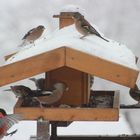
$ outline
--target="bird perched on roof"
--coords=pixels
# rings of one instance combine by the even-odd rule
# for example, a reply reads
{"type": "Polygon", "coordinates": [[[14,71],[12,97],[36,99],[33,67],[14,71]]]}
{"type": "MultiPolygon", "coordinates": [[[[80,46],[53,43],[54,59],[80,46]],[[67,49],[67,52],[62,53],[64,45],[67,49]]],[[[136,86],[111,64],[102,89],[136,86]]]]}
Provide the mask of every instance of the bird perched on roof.
{"type": "Polygon", "coordinates": [[[35,79],[37,78],[32,78],[28,79],[30,80],[34,82],[35,82],[35,84],[37,88],[37,90],[45,90],[45,79],[43,78],[35,79]]]}
{"type": "Polygon", "coordinates": [[[78,32],[84,36],[80,37],[80,39],[81,39],[91,34],[93,34],[99,37],[108,42],[109,42],[109,41],[102,37],[96,29],[92,26],[91,25],[84,17],[83,15],[82,15],[78,12],[76,12],[72,17],[74,20],[75,26],[78,32]]]}
{"type": "Polygon", "coordinates": [[[43,32],[45,29],[46,28],[42,25],[41,25],[37,26],[37,27],[32,29],[26,33],[24,37],[22,38],[23,42],[21,45],[18,46],[21,47],[27,45],[29,43],[33,43],[33,45],[35,41],[39,38],[40,38],[43,33],[43,32]]]}
{"type": "Polygon", "coordinates": [[[22,116],[19,114],[7,114],[5,110],[1,108],[0,109],[0,139],[1,139],[5,136],[11,135],[11,136],[16,133],[17,129],[12,132],[8,133],[6,132],[16,123],[18,123],[18,121],[22,120],[22,116]]]}
{"type": "Polygon", "coordinates": [[[68,88],[66,84],[64,83],[55,83],[53,86],[54,89],[52,90],[52,94],[48,96],[43,96],[45,97],[42,96],[38,97],[39,101],[42,103],[44,103],[48,105],[54,105],[59,102],[63,95],[65,91],[68,91],[68,88]]]}
{"type": "Polygon", "coordinates": [[[135,100],[139,102],[137,103],[140,104],[140,90],[137,85],[136,83],[134,87],[135,88],[130,88],[129,92],[130,96],[135,100]]]}

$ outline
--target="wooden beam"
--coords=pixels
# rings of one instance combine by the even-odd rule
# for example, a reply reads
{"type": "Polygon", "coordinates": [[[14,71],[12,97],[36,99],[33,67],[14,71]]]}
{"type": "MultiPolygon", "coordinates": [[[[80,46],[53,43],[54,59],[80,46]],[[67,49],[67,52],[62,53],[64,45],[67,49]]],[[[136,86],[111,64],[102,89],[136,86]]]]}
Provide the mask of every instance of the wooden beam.
{"type": "Polygon", "coordinates": [[[107,80],[123,85],[128,87],[133,88],[136,82],[139,72],[139,71],[122,65],[115,63],[112,62],[101,58],[96,56],[94,56],[81,52],[74,49],[66,48],[66,66],[73,68],[77,70],[79,70],[89,74],[94,75],[107,80]]]}
{"type": "Polygon", "coordinates": [[[47,109],[43,108],[23,107],[18,107],[20,108],[15,108],[15,113],[19,113],[23,114],[23,118],[26,120],[35,120],[41,116],[46,120],[53,121],[118,121],[119,118],[118,117],[119,112],[118,109],[106,108],[45,108],[47,109]],[[26,113],[28,112],[33,112],[31,113],[26,113]]]}
{"type": "Polygon", "coordinates": [[[64,66],[65,62],[65,49],[63,46],[62,48],[56,49],[55,50],[40,54],[26,59],[0,67],[0,86],[3,86],[10,83],[27,78],[28,78],[35,75],[48,71],[64,66]]]}
{"type": "Polygon", "coordinates": [[[22,104],[23,100],[21,99],[19,99],[15,106],[14,111],[16,113],[20,113],[22,114],[24,119],[27,120],[35,120],[41,117],[43,117],[44,120],[55,121],[118,121],[119,117],[119,109],[117,108],[48,108],[30,107],[22,107],[22,104]],[[32,112],[33,113],[28,113],[28,112],[32,112]]]}

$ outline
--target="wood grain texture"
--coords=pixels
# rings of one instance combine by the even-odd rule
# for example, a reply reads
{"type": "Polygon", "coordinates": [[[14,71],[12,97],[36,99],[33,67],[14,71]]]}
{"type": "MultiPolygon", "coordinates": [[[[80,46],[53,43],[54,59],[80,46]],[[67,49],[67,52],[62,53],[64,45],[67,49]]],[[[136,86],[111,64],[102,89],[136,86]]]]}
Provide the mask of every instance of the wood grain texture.
{"type": "Polygon", "coordinates": [[[3,86],[10,83],[18,81],[23,79],[28,78],[35,75],[48,71],[64,66],[65,62],[65,48],[63,47],[64,48],[55,49],[55,50],[44,53],[28,58],[27,59],[16,62],[2,67],[0,67],[0,86],[3,86]]]}
{"type": "Polygon", "coordinates": [[[119,64],[115,63],[112,62],[101,58],[96,56],[92,56],[88,54],[78,51],[74,49],[66,48],[66,66],[70,67],[74,69],[79,70],[86,73],[97,76],[98,77],[114,82],[125,86],[133,88],[136,82],[139,73],[140,72],[136,70],[119,64]]]}
{"type": "Polygon", "coordinates": [[[35,120],[42,116],[45,120],[54,121],[118,121],[119,117],[119,111],[118,109],[104,108],[45,108],[35,108],[31,107],[25,108],[26,107],[23,107],[19,108],[15,108],[15,113],[21,113],[23,116],[25,120],[35,120]]]}
{"type": "Polygon", "coordinates": [[[47,88],[52,87],[50,86],[58,82],[66,83],[69,89],[68,91],[64,92],[64,93],[61,100],[60,101],[61,104],[75,105],[79,105],[88,103],[90,94],[89,90],[90,90],[88,86],[89,84],[88,78],[89,78],[88,74],[84,73],[80,71],[76,70],[67,67],[63,67],[47,72],[47,76],[46,83],[47,88]]]}

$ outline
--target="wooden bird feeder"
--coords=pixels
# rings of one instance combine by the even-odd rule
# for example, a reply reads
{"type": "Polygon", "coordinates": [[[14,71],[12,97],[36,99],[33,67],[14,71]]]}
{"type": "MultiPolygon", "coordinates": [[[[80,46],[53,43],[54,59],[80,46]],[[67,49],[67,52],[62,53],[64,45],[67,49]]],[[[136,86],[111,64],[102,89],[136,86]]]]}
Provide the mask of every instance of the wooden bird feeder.
{"type": "MultiPolygon", "coordinates": [[[[2,67],[0,67],[0,86],[4,86],[4,85],[36,75],[42,73],[46,72],[46,88],[57,82],[63,82],[68,85],[69,89],[64,95],[60,101],[59,100],[60,104],[65,104],[75,106],[70,108],[50,107],[46,108],[32,107],[22,107],[23,99],[19,99],[14,108],[15,113],[22,113],[27,120],[33,120],[38,119],[41,115],[45,120],[56,121],[117,121],[119,118],[119,95],[118,91],[90,91],[90,77],[91,75],[100,77],[107,80],[129,87],[134,87],[138,76],[139,71],[104,59],[99,57],[87,54],[86,53],[69,48],[69,46],[63,46],[57,49],[34,56],[2,67]],[[98,96],[103,96],[107,97],[112,98],[112,102],[110,103],[110,107],[107,107],[102,104],[98,105],[94,104],[94,96],[97,100],[98,96]],[[80,107],[83,105],[89,104],[89,101],[92,105],[88,107],[80,107]],[[91,100],[91,99],[93,99],[93,104],[91,100]]],[[[73,13],[65,12],[67,13],[63,12],[58,15],[53,16],[59,18],[60,23],[59,27],[62,28],[69,25],[73,24],[73,20],[72,17],[73,13]]]]}

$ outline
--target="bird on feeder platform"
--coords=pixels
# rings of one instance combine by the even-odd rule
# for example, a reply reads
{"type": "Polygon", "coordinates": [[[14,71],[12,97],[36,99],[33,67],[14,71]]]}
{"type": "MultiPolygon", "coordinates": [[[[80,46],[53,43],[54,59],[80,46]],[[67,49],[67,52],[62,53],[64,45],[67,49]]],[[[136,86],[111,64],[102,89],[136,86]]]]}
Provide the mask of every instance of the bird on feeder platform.
{"type": "Polygon", "coordinates": [[[135,100],[139,102],[137,103],[140,104],[140,90],[137,85],[136,83],[134,87],[135,88],[130,88],[129,92],[130,96],[135,100]]]}
{"type": "Polygon", "coordinates": [[[37,88],[37,90],[45,90],[45,79],[43,78],[35,79],[37,78],[30,78],[29,80],[33,81],[35,84],[37,88]]]}
{"type": "Polygon", "coordinates": [[[14,85],[16,86],[11,86],[11,89],[4,90],[7,91],[11,91],[15,94],[17,98],[22,98],[24,101],[25,107],[26,105],[31,106],[38,106],[42,107],[42,104],[39,102],[38,97],[41,96],[47,96],[51,94],[52,93],[45,91],[47,92],[44,92],[40,90],[32,90],[28,87],[21,85],[14,85]]]}
{"type": "Polygon", "coordinates": [[[6,132],[16,123],[18,123],[18,121],[22,120],[22,116],[19,114],[7,114],[5,110],[1,108],[0,109],[0,138],[1,140],[4,136],[8,136],[11,135],[11,136],[17,132],[17,129],[12,132],[8,133],[6,132]]]}
{"type": "MultiPolygon", "coordinates": [[[[17,85],[15,86],[10,86],[11,90],[10,88],[9,91],[12,91],[15,95],[17,98],[22,97],[32,97],[33,95],[33,94],[32,90],[28,87],[21,85],[17,85]]],[[[7,91],[9,90],[4,90],[7,91]]]]}
{"type": "Polygon", "coordinates": [[[74,20],[75,26],[78,32],[84,36],[80,37],[80,39],[81,39],[91,34],[93,34],[99,37],[108,42],[110,42],[108,40],[102,37],[96,29],[92,26],[91,25],[84,17],[83,15],[82,15],[78,12],[76,12],[72,17],[74,20]]]}
{"type": "Polygon", "coordinates": [[[12,86],[10,87],[12,88],[4,91],[12,91],[16,96],[17,97],[23,98],[28,104],[29,101],[30,106],[36,104],[34,105],[39,105],[41,107],[45,106],[49,106],[54,104],[58,102],[62,97],[63,93],[68,90],[68,86],[67,88],[66,84],[62,83],[57,83],[53,85],[53,87],[52,91],[35,90],[31,90],[31,89],[27,87],[22,85],[12,86]]]}
{"type": "Polygon", "coordinates": [[[66,84],[64,83],[55,83],[53,86],[52,94],[48,96],[43,96],[45,97],[42,96],[38,97],[39,101],[43,104],[50,105],[48,106],[54,105],[58,103],[62,97],[65,91],[68,91],[68,88],[66,84]]]}
{"type": "Polygon", "coordinates": [[[30,43],[33,43],[33,45],[35,41],[39,38],[40,38],[43,33],[43,32],[45,29],[46,28],[42,25],[41,25],[37,26],[37,27],[32,29],[26,33],[24,37],[22,38],[23,42],[21,45],[18,46],[20,47],[24,46],[30,43]]]}

